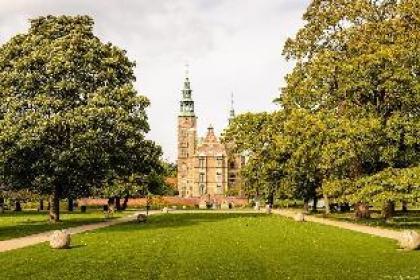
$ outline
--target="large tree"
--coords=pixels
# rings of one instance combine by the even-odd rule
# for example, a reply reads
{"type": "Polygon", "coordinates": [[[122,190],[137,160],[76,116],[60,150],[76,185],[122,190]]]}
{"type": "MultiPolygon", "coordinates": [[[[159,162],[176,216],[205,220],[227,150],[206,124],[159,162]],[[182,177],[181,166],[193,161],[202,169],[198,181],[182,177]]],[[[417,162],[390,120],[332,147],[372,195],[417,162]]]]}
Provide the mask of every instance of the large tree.
{"type": "Polygon", "coordinates": [[[248,113],[239,115],[232,120],[223,134],[223,142],[231,144],[235,152],[248,155],[246,163],[241,169],[241,176],[243,180],[243,186],[245,194],[258,198],[264,197],[269,204],[273,204],[275,197],[285,195],[285,188],[281,188],[281,183],[285,176],[285,170],[284,166],[288,159],[290,153],[284,139],[283,131],[284,129],[283,125],[285,117],[283,110],[271,113],[248,113]]]}
{"type": "MultiPolygon", "coordinates": [[[[415,0],[387,0],[383,1],[363,0],[313,0],[309,6],[304,16],[306,23],[294,38],[288,40],[285,46],[284,53],[288,59],[294,59],[296,63],[295,68],[287,77],[287,85],[278,101],[289,115],[293,115],[293,111],[300,110],[322,122],[328,116],[330,126],[319,144],[342,154],[342,158],[348,160],[345,164],[336,167],[335,156],[326,150],[319,155],[324,158],[322,180],[325,184],[329,194],[342,190],[341,194],[348,198],[348,190],[359,192],[377,179],[367,179],[379,172],[382,177],[411,172],[414,177],[418,171],[420,151],[420,111],[420,3],[415,0]],[[354,188],[349,187],[344,190],[340,184],[331,183],[340,180],[344,181],[349,179],[360,184],[354,188]],[[391,167],[395,172],[385,172],[391,167]],[[354,124],[360,125],[358,131],[354,124]]],[[[380,198],[386,210],[402,197],[396,193],[377,188],[383,195],[368,196],[372,192],[365,191],[364,202],[371,202],[380,198]]],[[[411,192],[411,200],[418,199],[418,192],[411,192]]]]}
{"type": "Polygon", "coordinates": [[[93,33],[93,20],[87,16],[49,16],[32,19],[28,32],[16,36],[0,47],[0,144],[2,155],[0,159],[0,171],[5,185],[13,189],[29,188],[38,193],[51,195],[51,205],[50,218],[55,221],[59,221],[59,199],[88,194],[91,188],[101,186],[110,180],[149,173],[153,170],[161,153],[160,149],[151,141],[145,139],[145,135],[149,130],[145,109],[150,104],[146,97],[138,95],[133,85],[135,78],[133,70],[135,64],[127,58],[126,52],[109,43],[103,43],[93,33]]]}

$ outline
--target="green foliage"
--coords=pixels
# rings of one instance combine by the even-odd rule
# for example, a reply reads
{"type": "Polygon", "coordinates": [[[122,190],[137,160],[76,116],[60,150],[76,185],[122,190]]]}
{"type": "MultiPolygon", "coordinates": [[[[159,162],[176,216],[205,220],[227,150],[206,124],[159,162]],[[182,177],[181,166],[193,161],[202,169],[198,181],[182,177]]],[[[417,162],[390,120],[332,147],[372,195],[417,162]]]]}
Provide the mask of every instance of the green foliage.
{"type": "Polygon", "coordinates": [[[223,132],[223,141],[227,143],[234,143],[234,148],[235,152],[247,155],[246,165],[241,168],[241,177],[243,180],[243,189],[247,195],[257,197],[261,196],[271,200],[278,190],[278,184],[283,175],[280,166],[288,156],[288,150],[282,150],[276,144],[282,132],[282,124],[284,117],[283,112],[277,112],[273,113],[259,113],[255,114],[251,113],[243,114],[236,117],[230,122],[229,127],[223,132]]]}
{"type": "Polygon", "coordinates": [[[14,189],[29,188],[40,194],[55,194],[59,197],[87,195],[93,187],[99,187],[118,178],[125,180],[131,176],[144,176],[153,171],[157,165],[161,151],[152,141],[145,139],[145,135],[149,130],[145,108],[149,105],[148,99],[138,94],[133,85],[135,78],[133,70],[135,64],[127,58],[126,52],[109,43],[102,43],[93,33],[93,20],[86,16],[47,16],[31,20],[31,26],[27,33],[16,36],[0,47],[0,173],[4,185],[14,189]]]}
{"type": "Polygon", "coordinates": [[[393,201],[403,201],[409,203],[417,202],[420,195],[420,166],[409,168],[403,168],[399,169],[395,168],[387,168],[373,175],[360,178],[353,186],[354,189],[350,188],[344,193],[350,193],[347,198],[351,201],[361,201],[373,203],[379,203],[381,204],[390,200],[393,201]]]}
{"type": "Polygon", "coordinates": [[[374,1],[320,0],[311,2],[304,16],[306,23],[294,38],[288,40],[283,51],[287,58],[296,60],[295,69],[286,77],[287,85],[278,101],[289,117],[285,126],[292,128],[286,134],[294,138],[290,140],[296,144],[294,150],[300,152],[294,165],[297,171],[302,167],[306,173],[312,169],[312,174],[305,174],[305,178],[318,183],[317,190],[340,200],[361,201],[398,201],[404,198],[410,201],[420,198],[419,193],[413,188],[405,188],[403,182],[395,181],[387,187],[381,183],[379,187],[375,180],[404,177],[406,172],[411,172],[419,164],[420,134],[419,124],[420,92],[420,51],[420,22],[419,13],[420,9],[418,1],[374,1]],[[399,170],[393,175],[389,175],[390,170],[399,170]],[[406,193],[402,197],[399,189],[404,189],[406,193]]]}
{"type": "Polygon", "coordinates": [[[315,198],[321,194],[339,201],[415,201],[419,199],[418,182],[413,179],[408,187],[405,178],[413,172],[418,172],[417,167],[420,161],[420,51],[420,7],[418,1],[318,0],[311,2],[304,16],[305,26],[299,30],[295,37],[287,40],[284,49],[285,58],[296,61],[292,72],[286,76],[287,85],[282,89],[282,94],[276,101],[280,106],[280,111],[273,113],[246,114],[236,118],[225,133],[226,139],[235,142],[239,151],[249,151],[249,160],[242,172],[249,183],[250,192],[269,192],[274,189],[279,197],[315,198]],[[275,181],[269,174],[278,174],[275,181]]]}

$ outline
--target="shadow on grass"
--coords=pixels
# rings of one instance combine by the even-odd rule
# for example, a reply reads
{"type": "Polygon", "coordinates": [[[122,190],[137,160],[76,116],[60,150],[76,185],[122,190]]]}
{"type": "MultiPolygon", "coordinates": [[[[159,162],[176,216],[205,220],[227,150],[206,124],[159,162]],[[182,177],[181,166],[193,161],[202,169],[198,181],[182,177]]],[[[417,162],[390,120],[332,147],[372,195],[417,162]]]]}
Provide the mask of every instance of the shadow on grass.
{"type": "Polygon", "coordinates": [[[226,220],[240,218],[254,218],[261,217],[266,215],[258,213],[178,213],[174,214],[165,214],[155,215],[149,216],[147,223],[139,223],[135,221],[125,223],[103,229],[104,231],[111,232],[125,232],[143,229],[146,230],[157,230],[165,228],[173,228],[188,227],[203,223],[208,223],[219,222],[222,220],[226,220]]]}
{"type": "Polygon", "coordinates": [[[72,245],[67,249],[78,249],[83,248],[87,246],[86,244],[74,244],[76,245],[72,245]]]}

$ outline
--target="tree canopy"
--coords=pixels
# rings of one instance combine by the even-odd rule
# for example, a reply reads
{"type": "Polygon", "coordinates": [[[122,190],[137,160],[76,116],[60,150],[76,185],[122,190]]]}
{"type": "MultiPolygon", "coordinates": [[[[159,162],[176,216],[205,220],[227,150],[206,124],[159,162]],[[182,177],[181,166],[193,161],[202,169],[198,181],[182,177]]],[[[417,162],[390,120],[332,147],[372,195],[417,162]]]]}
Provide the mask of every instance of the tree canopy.
{"type": "MultiPolygon", "coordinates": [[[[149,101],[146,97],[139,95],[133,85],[135,78],[133,70],[136,64],[128,59],[125,51],[109,43],[103,43],[93,33],[93,19],[87,16],[48,16],[32,19],[28,32],[14,36],[0,48],[0,145],[2,154],[0,158],[1,174],[5,185],[13,189],[30,188],[38,193],[52,195],[57,209],[58,199],[70,195],[77,196],[89,193],[90,190],[116,178],[123,179],[133,175],[147,174],[153,171],[161,154],[161,149],[151,141],[144,138],[149,129],[146,112],[149,101]]],[[[59,219],[57,210],[51,218],[59,219]]]]}
{"type": "Polygon", "coordinates": [[[350,0],[313,0],[303,16],[305,24],[294,37],[287,40],[283,53],[287,59],[295,63],[293,70],[286,77],[286,84],[276,102],[280,105],[279,111],[268,115],[272,122],[264,122],[262,126],[257,114],[252,118],[239,115],[227,130],[226,135],[231,135],[238,144],[253,155],[245,168],[257,172],[261,171],[260,164],[272,158],[278,174],[282,174],[281,182],[274,187],[278,190],[285,189],[295,196],[306,198],[322,195],[326,198],[349,202],[380,202],[415,201],[419,199],[418,186],[420,151],[420,78],[420,3],[414,0],[394,1],[350,0]],[[273,140],[267,156],[256,158],[258,147],[263,147],[265,137],[273,140]],[[284,116],[274,120],[279,114],[284,116]]]}

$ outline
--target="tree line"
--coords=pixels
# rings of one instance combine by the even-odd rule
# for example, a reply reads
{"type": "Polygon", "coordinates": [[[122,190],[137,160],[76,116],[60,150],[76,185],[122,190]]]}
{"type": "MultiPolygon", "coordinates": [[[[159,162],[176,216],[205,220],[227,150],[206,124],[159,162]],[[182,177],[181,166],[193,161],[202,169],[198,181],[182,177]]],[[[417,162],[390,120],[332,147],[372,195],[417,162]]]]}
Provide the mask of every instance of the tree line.
{"type": "Polygon", "coordinates": [[[369,204],[381,205],[384,218],[392,216],[396,203],[401,203],[405,209],[409,204],[418,202],[420,197],[420,116],[420,3],[415,0],[387,0],[383,1],[367,0],[313,0],[309,5],[303,17],[305,24],[293,38],[289,38],[285,44],[283,53],[286,58],[294,63],[294,68],[286,77],[286,86],[282,88],[280,96],[274,101],[280,106],[276,112],[248,113],[237,116],[224,133],[224,141],[236,143],[236,151],[249,154],[249,160],[241,172],[244,179],[244,188],[249,195],[266,198],[271,204],[275,198],[299,198],[304,200],[306,209],[309,200],[317,201],[320,197],[324,198],[327,213],[331,204],[353,205],[359,216],[368,216],[369,204]]]}

